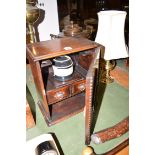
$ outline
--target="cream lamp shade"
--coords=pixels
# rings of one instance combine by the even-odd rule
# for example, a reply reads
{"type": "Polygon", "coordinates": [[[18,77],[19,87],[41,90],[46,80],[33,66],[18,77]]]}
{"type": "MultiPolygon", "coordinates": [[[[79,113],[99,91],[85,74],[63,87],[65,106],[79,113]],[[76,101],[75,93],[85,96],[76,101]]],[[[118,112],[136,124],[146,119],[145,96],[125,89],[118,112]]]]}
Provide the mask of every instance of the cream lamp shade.
{"type": "Polygon", "coordinates": [[[98,28],[96,36],[95,41],[96,42],[104,46],[105,48],[104,60],[111,60],[115,59],[124,58],[128,57],[128,52],[127,47],[125,43],[124,30],[126,14],[128,14],[124,11],[112,10],[107,10],[105,11],[101,11],[97,13],[98,17],[98,28]]]}

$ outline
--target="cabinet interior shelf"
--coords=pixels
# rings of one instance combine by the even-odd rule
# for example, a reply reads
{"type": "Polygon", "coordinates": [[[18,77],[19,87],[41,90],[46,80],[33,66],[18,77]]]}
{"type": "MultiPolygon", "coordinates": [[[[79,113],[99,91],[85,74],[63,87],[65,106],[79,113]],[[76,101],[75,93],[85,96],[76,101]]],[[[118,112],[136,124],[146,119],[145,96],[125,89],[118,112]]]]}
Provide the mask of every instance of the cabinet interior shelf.
{"type": "Polygon", "coordinates": [[[79,113],[79,112],[83,111],[85,104],[85,93],[83,93],[85,92],[81,93],[77,95],[67,99],[59,102],[49,107],[50,108],[51,116],[51,125],[58,123],[58,122],[66,119],[69,118],[74,115],[79,113]]]}

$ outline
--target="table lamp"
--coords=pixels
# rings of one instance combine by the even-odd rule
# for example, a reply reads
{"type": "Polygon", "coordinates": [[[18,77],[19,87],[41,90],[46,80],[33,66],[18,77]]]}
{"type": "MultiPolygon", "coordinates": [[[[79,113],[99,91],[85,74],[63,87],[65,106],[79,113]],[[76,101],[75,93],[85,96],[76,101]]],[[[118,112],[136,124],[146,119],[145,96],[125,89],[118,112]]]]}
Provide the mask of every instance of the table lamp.
{"type": "Polygon", "coordinates": [[[128,14],[124,11],[112,10],[108,10],[104,11],[101,11],[97,13],[98,17],[98,28],[96,36],[95,41],[96,42],[104,46],[105,48],[105,52],[103,57],[101,56],[102,59],[104,59],[104,67],[105,72],[103,72],[101,82],[105,83],[109,83],[113,82],[113,80],[110,76],[110,71],[114,68],[115,64],[115,59],[125,58],[128,57],[128,53],[127,48],[125,43],[124,30],[126,14],[128,14]]]}
{"type": "Polygon", "coordinates": [[[32,43],[36,42],[36,38],[33,25],[39,18],[40,14],[39,8],[36,6],[37,0],[26,0],[26,22],[28,25],[29,32],[30,36],[30,43],[32,43]]]}

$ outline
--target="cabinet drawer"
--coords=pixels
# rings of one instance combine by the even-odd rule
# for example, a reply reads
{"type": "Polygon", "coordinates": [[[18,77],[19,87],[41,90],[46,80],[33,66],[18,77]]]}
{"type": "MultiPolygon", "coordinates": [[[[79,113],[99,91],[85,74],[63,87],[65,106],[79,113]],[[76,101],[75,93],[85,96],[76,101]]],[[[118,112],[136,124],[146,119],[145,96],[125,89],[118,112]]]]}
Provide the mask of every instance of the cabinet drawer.
{"type": "Polygon", "coordinates": [[[53,90],[47,92],[47,98],[48,104],[51,104],[62,100],[66,98],[70,97],[70,87],[69,86],[66,86],[53,90]]]}
{"type": "Polygon", "coordinates": [[[72,85],[72,95],[78,94],[79,93],[85,90],[85,80],[80,80],[82,81],[79,81],[72,85]]]}

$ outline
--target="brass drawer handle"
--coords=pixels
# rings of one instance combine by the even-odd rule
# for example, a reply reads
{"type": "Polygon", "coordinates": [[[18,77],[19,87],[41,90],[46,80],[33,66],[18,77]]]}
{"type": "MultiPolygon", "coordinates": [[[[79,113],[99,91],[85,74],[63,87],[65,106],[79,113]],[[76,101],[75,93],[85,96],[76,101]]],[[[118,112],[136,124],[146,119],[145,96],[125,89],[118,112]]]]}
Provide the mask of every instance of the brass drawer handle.
{"type": "Polygon", "coordinates": [[[85,85],[84,84],[80,84],[79,86],[78,84],[78,89],[81,91],[85,90],[85,85]]]}
{"type": "Polygon", "coordinates": [[[64,92],[58,92],[53,96],[57,99],[62,99],[64,96],[64,92]]]}

